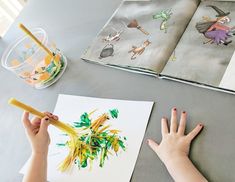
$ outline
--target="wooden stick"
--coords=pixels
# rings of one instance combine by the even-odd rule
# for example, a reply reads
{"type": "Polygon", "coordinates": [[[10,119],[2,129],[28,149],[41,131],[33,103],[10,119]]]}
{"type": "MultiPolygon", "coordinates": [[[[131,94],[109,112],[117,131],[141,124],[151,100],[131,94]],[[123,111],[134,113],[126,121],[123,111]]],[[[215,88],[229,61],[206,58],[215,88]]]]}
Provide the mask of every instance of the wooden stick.
{"type": "Polygon", "coordinates": [[[52,57],[54,56],[52,52],[44,45],[43,46],[42,42],[37,39],[24,25],[20,23],[19,26],[19,28],[33,40],[37,45],[43,49],[52,57]]]}
{"type": "MultiPolygon", "coordinates": [[[[25,104],[19,101],[14,98],[10,98],[12,99],[9,99],[8,104],[9,104],[13,105],[30,113],[42,119],[42,118],[46,116],[45,114],[39,111],[38,111],[32,107],[25,104]]],[[[65,132],[69,135],[77,136],[77,132],[70,126],[60,121],[59,121],[49,118],[50,124],[54,125],[56,127],[64,132],[65,132]]]]}

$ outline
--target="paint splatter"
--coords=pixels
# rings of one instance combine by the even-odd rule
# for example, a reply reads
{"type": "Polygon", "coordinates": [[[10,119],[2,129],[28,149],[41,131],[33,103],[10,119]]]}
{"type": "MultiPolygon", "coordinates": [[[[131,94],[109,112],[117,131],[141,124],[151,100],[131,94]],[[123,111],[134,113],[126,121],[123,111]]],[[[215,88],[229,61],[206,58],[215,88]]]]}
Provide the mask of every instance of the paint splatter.
{"type": "Polygon", "coordinates": [[[77,165],[79,169],[88,167],[92,168],[93,160],[99,160],[99,166],[103,167],[106,159],[113,153],[117,155],[120,150],[126,151],[125,141],[127,140],[126,137],[119,136],[120,130],[115,129],[111,129],[111,125],[107,124],[107,120],[119,118],[118,117],[119,112],[118,109],[111,109],[108,113],[104,113],[96,119],[91,119],[91,115],[96,111],[94,111],[88,114],[87,112],[83,113],[80,117],[79,121],[74,122],[73,125],[74,129],[77,131],[78,135],[77,137],[72,137],[66,142],[57,144],[58,146],[63,147],[68,147],[70,152],[63,162],[60,164],[59,169],[61,171],[65,171],[69,169],[73,164],[77,165]]]}

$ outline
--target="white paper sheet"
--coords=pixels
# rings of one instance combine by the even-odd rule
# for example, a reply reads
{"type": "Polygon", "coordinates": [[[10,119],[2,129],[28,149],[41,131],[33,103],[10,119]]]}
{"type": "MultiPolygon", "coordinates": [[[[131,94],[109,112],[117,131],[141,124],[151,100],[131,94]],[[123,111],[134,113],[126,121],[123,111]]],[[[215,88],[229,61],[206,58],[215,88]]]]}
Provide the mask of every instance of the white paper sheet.
{"type": "Polygon", "coordinates": [[[228,65],[223,77],[220,83],[219,87],[225,88],[226,89],[235,90],[235,51],[229,63],[229,65],[228,65]]]}
{"type": "MultiPolygon", "coordinates": [[[[78,121],[81,114],[85,112],[89,112],[95,109],[98,109],[96,114],[100,114],[106,112],[110,109],[118,108],[119,112],[119,117],[109,122],[113,127],[122,131],[119,135],[126,136],[127,140],[126,142],[127,146],[127,150],[118,154],[118,156],[114,155],[110,157],[106,160],[103,168],[99,167],[98,161],[94,161],[91,172],[88,168],[79,170],[75,165],[72,170],[66,173],[62,173],[57,170],[59,162],[63,160],[67,154],[65,148],[56,146],[56,143],[61,143],[62,140],[66,140],[66,136],[61,135],[61,131],[52,126],[48,129],[51,137],[51,142],[49,150],[48,163],[48,180],[52,182],[111,182],[126,182],[130,181],[138,155],[152,108],[154,102],[133,101],[129,101],[108,99],[104,99],[85,97],[65,95],[59,95],[55,109],[53,113],[59,116],[61,121],[70,122],[78,121]]],[[[20,172],[24,174],[28,167],[28,166],[27,162],[20,172]]]]}

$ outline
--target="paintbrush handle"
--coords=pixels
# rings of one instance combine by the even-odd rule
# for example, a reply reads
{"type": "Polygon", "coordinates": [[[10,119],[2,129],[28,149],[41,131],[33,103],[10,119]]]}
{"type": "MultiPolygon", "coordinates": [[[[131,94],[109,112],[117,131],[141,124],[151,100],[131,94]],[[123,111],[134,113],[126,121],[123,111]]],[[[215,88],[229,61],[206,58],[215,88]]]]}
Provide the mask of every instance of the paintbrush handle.
{"type": "Polygon", "coordinates": [[[143,33],[146,35],[148,35],[150,34],[141,27],[142,26],[137,26],[137,30],[138,29],[143,33]]]}
{"type": "MultiPolygon", "coordinates": [[[[8,104],[9,104],[13,105],[30,113],[42,119],[42,118],[46,116],[45,114],[37,110],[32,107],[25,104],[19,101],[14,98],[10,98],[12,99],[9,99],[8,104]]],[[[51,118],[49,118],[49,120],[50,124],[51,124],[61,130],[69,135],[73,135],[76,136],[77,134],[75,130],[70,126],[60,121],[55,120],[51,118]]]]}
{"type": "Polygon", "coordinates": [[[35,42],[36,42],[37,45],[43,49],[52,57],[53,57],[53,53],[44,45],[43,46],[42,42],[35,37],[23,24],[19,24],[19,28],[27,35],[35,42]]]}

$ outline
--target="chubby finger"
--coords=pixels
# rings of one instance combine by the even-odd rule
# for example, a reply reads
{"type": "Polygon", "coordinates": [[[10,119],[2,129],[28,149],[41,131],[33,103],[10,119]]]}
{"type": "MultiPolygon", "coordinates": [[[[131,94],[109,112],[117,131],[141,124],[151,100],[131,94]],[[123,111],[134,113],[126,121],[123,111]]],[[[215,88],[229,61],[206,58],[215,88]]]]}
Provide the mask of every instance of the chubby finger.
{"type": "Polygon", "coordinates": [[[34,117],[31,122],[32,124],[32,125],[36,126],[40,126],[41,119],[37,117],[34,117]]]}
{"type": "Polygon", "coordinates": [[[148,138],[147,143],[152,150],[156,153],[157,153],[158,147],[159,146],[156,142],[151,139],[149,139],[148,138]]]}
{"type": "Polygon", "coordinates": [[[45,115],[49,117],[52,117],[54,115],[52,113],[48,112],[44,112],[45,115]]]}
{"type": "Polygon", "coordinates": [[[184,110],[181,114],[180,122],[179,123],[178,132],[180,135],[184,135],[186,126],[186,119],[187,115],[185,111],[184,110]]]}
{"type": "Polygon", "coordinates": [[[201,123],[197,125],[187,136],[187,138],[191,141],[197,136],[202,129],[203,127],[203,123],[202,125],[201,123]]]}
{"type": "Polygon", "coordinates": [[[55,119],[53,120],[58,120],[59,119],[58,116],[51,114],[53,113],[48,112],[44,112],[44,114],[50,118],[55,119]]]}
{"type": "Polygon", "coordinates": [[[175,133],[177,129],[177,111],[176,107],[174,107],[171,112],[171,122],[170,129],[170,133],[175,133]]]}
{"type": "Polygon", "coordinates": [[[45,117],[41,119],[40,127],[39,132],[39,133],[43,133],[47,132],[47,131],[49,124],[49,118],[50,117],[46,116],[45,117]]]}
{"type": "Polygon", "coordinates": [[[22,121],[25,128],[28,134],[32,134],[32,130],[31,132],[32,128],[32,125],[29,119],[29,112],[24,111],[24,112],[22,116],[22,121]]]}
{"type": "Polygon", "coordinates": [[[168,124],[167,118],[163,117],[161,120],[161,129],[162,135],[164,138],[165,135],[169,133],[168,124]]]}
{"type": "Polygon", "coordinates": [[[59,119],[58,116],[54,115],[52,117],[54,120],[58,120],[59,119]]]}

